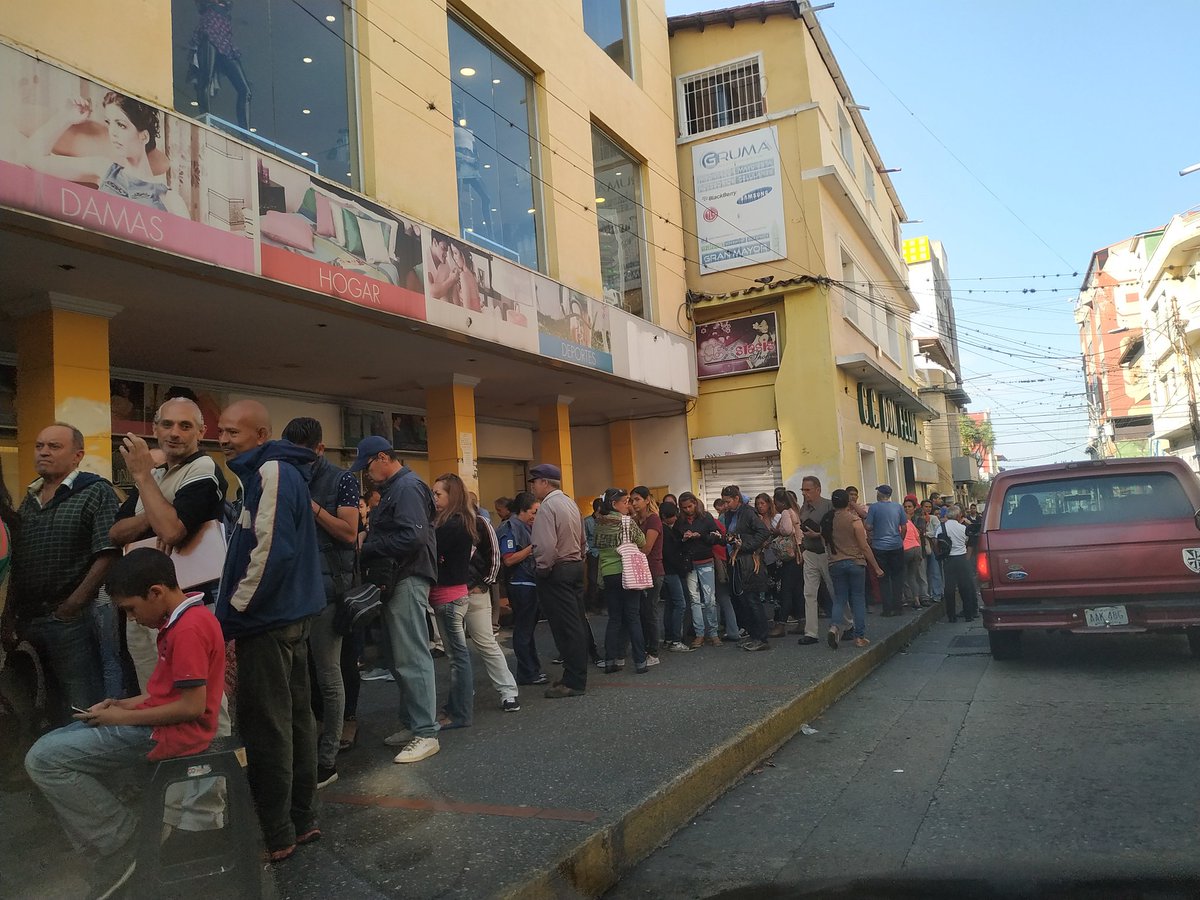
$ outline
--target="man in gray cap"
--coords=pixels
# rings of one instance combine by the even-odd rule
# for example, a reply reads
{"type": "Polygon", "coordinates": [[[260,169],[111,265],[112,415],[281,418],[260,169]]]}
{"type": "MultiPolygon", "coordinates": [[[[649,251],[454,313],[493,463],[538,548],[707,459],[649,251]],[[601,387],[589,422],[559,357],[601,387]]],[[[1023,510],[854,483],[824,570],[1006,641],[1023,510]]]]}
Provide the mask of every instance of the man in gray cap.
{"type": "Polygon", "coordinates": [[[562,475],[559,467],[549,464],[538,464],[531,469],[529,481],[532,492],[541,504],[532,529],[532,542],[539,601],[551,627],[554,638],[563,660],[563,679],[545,692],[545,696],[552,699],[583,695],[586,689],[588,642],[580,612],[584,580],[582,519],[578,508],[562,491],[562,475]]]}
{"type": "Polygon", "coordinates": [[[883,483],[876,488],[877,502],[870,505],[864,524],[870,536],[870,544],[880,568],[885,572],[880,584],[883,617],[896,616],[902,614],[905,571],[903,540],[907,519],[903,506],[892,501],[893,488],[883,483]]]}
{"type": "Polygon", "coordinates": [[[371,513],[370,527],[361,549],[361,562],[365,578],[382,587],[384,603],[382,613],[391,648],[395,680],[400,688],[406,729],[388,738],[385,744],[402,747],[393,762],[413,764],[440,751],[436,718],[436,691],[433,661],[429,652],[426,612],[430,588],[437,580],[436,532],[431,524],[436,511],[429,487],[401,460],[388,439],[374,435],[360,441],[351,472],[365,471],[382,496],[378,505],[371,513]]]}

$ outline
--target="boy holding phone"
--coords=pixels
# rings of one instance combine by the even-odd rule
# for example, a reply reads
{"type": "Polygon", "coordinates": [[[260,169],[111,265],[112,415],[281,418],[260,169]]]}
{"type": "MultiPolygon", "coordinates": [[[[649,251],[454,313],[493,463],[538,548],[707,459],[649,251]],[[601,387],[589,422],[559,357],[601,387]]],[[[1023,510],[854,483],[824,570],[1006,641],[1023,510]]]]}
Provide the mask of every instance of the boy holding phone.
{"type": "Polygon", "coordinates": [[[75,723],[45,734],[28,752],[25,763],[28,774],[57,812],[62,827],[77,847],[96,855],[90,876],[100,898],[109,896],[132,876],[137,849],[130,844],[137,825],[137,815],[114,795],[101,777],[151,761],[205,751],[215,735],[224,682],[225,653],[221,628],[199,594],[185,595],[179,587],[171,558],[153,548],[136,549],[112,565],[106,588],[115,603],[139,624],[158,629],[159,662],[142,695],[122,700],[106,699],[86,710],[75,709],[75,723]]]}

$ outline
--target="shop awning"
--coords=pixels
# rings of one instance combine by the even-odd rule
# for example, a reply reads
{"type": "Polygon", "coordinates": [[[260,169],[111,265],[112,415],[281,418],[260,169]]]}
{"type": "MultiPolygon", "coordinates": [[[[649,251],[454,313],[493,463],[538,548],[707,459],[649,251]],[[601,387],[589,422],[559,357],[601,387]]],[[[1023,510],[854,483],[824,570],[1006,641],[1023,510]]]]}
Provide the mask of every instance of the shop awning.
{"type": "Polygon", "coordinates": [[[916,417],[927,421],[939,418],[940,414],[925,403],[900,380],[886,371],[875,361],[863,353],[835,357],[835,364],[841,370],[852,376],[860,383],[890,398],[900,406],[914,413],[916,417]]]}

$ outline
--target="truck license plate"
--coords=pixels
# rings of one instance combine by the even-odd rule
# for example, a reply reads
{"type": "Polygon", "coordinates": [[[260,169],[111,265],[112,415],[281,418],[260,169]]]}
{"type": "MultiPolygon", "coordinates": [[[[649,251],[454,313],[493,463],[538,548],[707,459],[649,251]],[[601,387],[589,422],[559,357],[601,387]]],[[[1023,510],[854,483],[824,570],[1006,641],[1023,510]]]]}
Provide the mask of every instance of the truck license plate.
{"type": "Polygon", "coordinates": [[[1090,627],[1104,627],[1118,625],[1128,625],[1129,623],[1126,606],[1113,606],[1084,610],[1086,623],[1090,627]]]}

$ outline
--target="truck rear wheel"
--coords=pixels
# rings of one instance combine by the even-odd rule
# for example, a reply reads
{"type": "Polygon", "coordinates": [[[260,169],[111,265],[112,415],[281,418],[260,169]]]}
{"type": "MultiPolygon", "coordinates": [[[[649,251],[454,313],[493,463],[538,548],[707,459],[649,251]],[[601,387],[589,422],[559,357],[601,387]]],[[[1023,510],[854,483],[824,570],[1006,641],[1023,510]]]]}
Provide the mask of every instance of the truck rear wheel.
{"type": "Polygon", "coordinates": [[[1200,659],[1200,627],[1190,627],[1186,629],[1186,633],[1192,655],[1200,659]]]}
{"type": "MultiPolygon", "coordinates": [[[[989,630],[988,634],[991,654],[994,660],[1003,661],[1017,659],[1021,654],[1021,634],[1020,630],[1004,631],[989,630]]],[[[1193,644],[1193,651],[1197,646],[1193,644]]]]}

